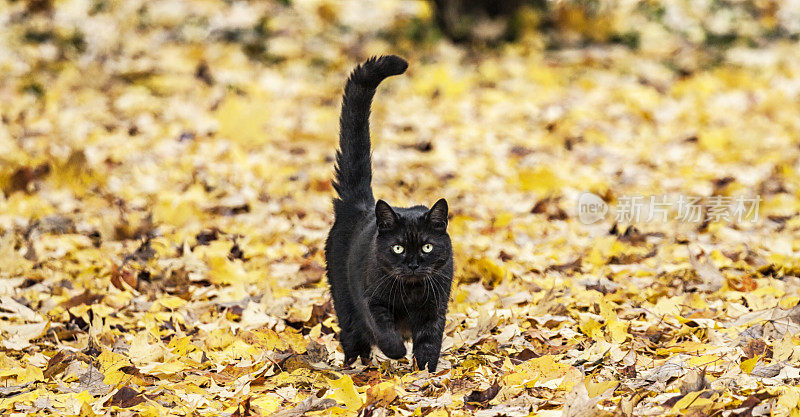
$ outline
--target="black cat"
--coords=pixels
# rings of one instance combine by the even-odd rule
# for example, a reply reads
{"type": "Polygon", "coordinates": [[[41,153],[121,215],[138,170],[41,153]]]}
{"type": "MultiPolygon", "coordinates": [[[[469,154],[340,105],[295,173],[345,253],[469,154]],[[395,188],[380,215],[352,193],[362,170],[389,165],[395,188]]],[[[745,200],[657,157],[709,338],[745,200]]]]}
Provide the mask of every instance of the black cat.
{"type": "Polygon", "coordinates": [[[325,250],[328,278],[341,331],[340,339],[345,355],[345,365],[350,366],[359,356],[365,364],[370,360],[371,345],[377,345],[386,356],[395,360],[406,355],[404,339],[412,338],[414,359],[419,368],[435,371],[439,358],[453,273],[453,261],[450,237],[447,233],[448,205],[442,198],[429,209],[423,206],[404,208],[392,207],[382,200],[375,201],[371,187],[371,159],[369,121],[371,101],[380,82],[389,76],[401,74],[407,69],[407,62],[396,56],[382,56],[368,60],[354,69],[346,83],[340,119],[340,148],[337,153],[334,185],[339,197],[333,200],[335,220],[326,242],[325,250]]]}

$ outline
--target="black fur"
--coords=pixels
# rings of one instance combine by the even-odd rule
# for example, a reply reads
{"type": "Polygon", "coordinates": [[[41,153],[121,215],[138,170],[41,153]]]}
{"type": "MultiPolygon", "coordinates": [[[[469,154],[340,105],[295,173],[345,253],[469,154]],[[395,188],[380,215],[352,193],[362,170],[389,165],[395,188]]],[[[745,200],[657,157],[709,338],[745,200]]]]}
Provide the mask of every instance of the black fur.
{"type": "Polygon", "coordinates": [[[372,345],[377,345],[386,356],[395,360],[406,355],[404,339],[412,338],[414,358],[419,368],[434,371],[438,363],[453,273],[452,246],[447,230],[448,203],[442,198],[429,209],[423,206],[404,208],[393,207],[381,200],[375,201],[372,193],[369,124],[370,105],[378,84],[387,77],[404,73],[408,64],[396,55],[369,59],[354,69],[346,83],[340,121],[340,148],[337,153],[334,186],[339,196],[334,201],[335,220],[326,242],[325,250],[328,278],[341,331],[340,339],[345,355],[345,364],[349,366],[359,357],[368,362],[372,345]],[[394,252],[396,244],[402,247],[401,253],[394,252]]]}

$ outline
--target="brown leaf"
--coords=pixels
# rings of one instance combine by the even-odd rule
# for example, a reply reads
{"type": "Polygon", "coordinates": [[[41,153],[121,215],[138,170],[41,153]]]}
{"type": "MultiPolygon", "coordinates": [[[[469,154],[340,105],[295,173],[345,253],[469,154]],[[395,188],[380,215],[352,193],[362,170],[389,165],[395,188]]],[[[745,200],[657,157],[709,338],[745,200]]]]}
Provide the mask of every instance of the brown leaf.
{"type": "Polygon", "coordinates": [[[732,415],[735,417],[752,417],[755,415],[763,416],[769,414],[769,404],[764,403],[765,400],[772,398],[772,395],[766,392],[760,392],[762,393],[753,394],[749,396],[742,402],[740,406],[733,411],[732,415]],[[762,413],[754,413],[756,408],[761,408],[761,406],[766,406],[762,413]]]}
{"type": "Polygon", "coordinates": [[[739,283],[737,283],[730,281],[729,282],[730,287],[738,291],[744,292],[748,292],[756,290],[758,286],[757,282],[752,278],[750,274],[746,274],[741,277],[739,283]]]}
{"type": "Polygon", "coordinates": [[[139,283],[138,274],[130,267],[126,265],[120,268],[115,264],[113,264],[111,274],[111,282],[117,289],[125,291],[127,289],[124,284],[127,284],[131,288],[138,289],[139,283]]]}
{"type": "Polygon", "coordinates": [[[548,220],[564,220],[568,219],[568,215],[559,205],[559,198],[548,197],[538,201],[531,210],[531,214],[541,214],[546,215],[548,220]]]}
{"type": "Polygon", "coordinates": [[[63,372],[71,362],[77,359],[77,356],[75,352],[65,350],[61,350],[49,359],[46,367],[43,373],[44,377],[49,379],[63,372]]]}
{"type": "Polygon", "coordinates": [[[298,285],[294,287],[295,289],[302,288],[312,288],[321,281],[325,274],[325,268],[315,261],[306,261],[301,265],[299,270],[303,281],[298,285]]]}
{"type": "Polygon", "coordinates": [[[530,349],[527,348],[517,353],[513,355],[512,354],[512,358],[516,359],[522,362],[527,361],[527,360],[541,356],[537,354],[537,353],[530,349]]]}
{"type": "Polygon", "coordinates": [[[487,405],[489,401],[493,399],[500,391],[500,386],[497,381],[488,388],[484,390],[477,390],[473,391],[465,397],[463,402],[482,407],[487,405]]]}
{"type": "Polygon", "coordinates": [[[100,294],[93,294],[87,289],[82,293],[67,300],[61,303],[61,306],[67,309],[81,305],[86,305],[93,304],[98,302],[104,298],[104,296],[100,294]]]}
{"type": "Polygon", "coordinates": [[[213,228],[208,230],[204,230],[197,234],[195,238],[197,243],[196,244],[200,246],[207,245],[211,242],[218,239],[220,233],[219,229],[213,228]]]}
{"type": "Polygon", "coordinates": [[[233,216],[245,213],[249,213],[251,209],[250,205],[245,202],[239,202],[230,204],[213,206],[207,210],[214,215],[223,216],[233,216]]]}
{"type": "Polygon", "coordinates": [[[637,373],[635,365],[629,365],[622,368],[621,373],[621,374],[627,378],[635,378],[637,374],[637,373]]]}
{"type": "Polygon", "coordinates": [[[216,383],[221,384],[225,384],[233,382],[241,376],[248,373],[252,371],[252,367],[237,367],[233,365],[229,365],[225,367],[225,368],[218,372],[210,373],[210,375],[216,383]]]}
{"type": "Polygon", "coordinates": [[[745,358],[750,359],[756,356],[765,356],[770,348],[763,339],[758,338],[754,338],[749,340],[743,349],[745,358]]]}
{"type": "Polygon", "coordinates": [[[328,352],[325,345],[318,343],[311,339],[306,347],[306,351],[304,355],[308,358],[310,362],[326,362],[328,358],[328,352]]]}
{"type": "Polygon", "coordinates": [[[32,184],[46,176],[50,173],[50,167],[48,163],[44,163],[34,167],[21,167],[14,171],[9,180],[8,184],[3,191],[7,194],[11,194],[17,191],[29,192],[32,184]]]}
{"type": "Polygon", "coordinates": [[[129,387],[126,386],[119,389],[104,405],[108,407],[113,406],[124,408],[129,408],[146,401],[143,395],[139,392],[129,387]]]}
{"type": "Polygon", "coordinates": [[[321,398],[312,396],[298,404],[295,408],[275,413],[271,416],[276,417],[300,417],[310,412],[325,410],[335,406],[338,404],[336,400],[329,398],[321,398]]]}
{"type": "Polygon", "coordinates": [[[545,272],[554,271],[564,273],[569,273],[580,272],[582,263],[582,257],[579,257],[574,260],[563,264],[551,265],[545,268],[545,272]]]}
{"type": "Polygon", "coordinates": [[[119,368],[119,371],[123,372],[136,378],[142,381],[142,384],[152,384],[158,381],[158,378],[154,377],[150,375],[144,374],[135,366],[126,366],[119,368]]]}

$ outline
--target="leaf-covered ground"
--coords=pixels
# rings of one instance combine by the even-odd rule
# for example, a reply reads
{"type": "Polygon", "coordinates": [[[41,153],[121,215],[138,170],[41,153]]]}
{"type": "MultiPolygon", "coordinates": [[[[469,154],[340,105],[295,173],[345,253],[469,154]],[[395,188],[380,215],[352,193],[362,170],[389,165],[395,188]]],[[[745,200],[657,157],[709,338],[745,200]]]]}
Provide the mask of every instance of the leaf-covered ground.
{"type": "MultiPolygon", "coordinates": [[[[58,0],[2,3],[0,40],[0,414],[113,415],[419,415],[720,415],[724,416],[795,415],[800,414],[800,277],[800,45],[782,40],[720,51],[716,64],[688,70],[674,62],[692,62],[696,47],[681,48],[683,37],[643,23],[639,49],[611,44],[545,51],[536,33],[493,50],[469,49],[434,38],[417,45],[401,35],[431,15],[425,2],[389,2],[367,7],[357,2],[159,2],[58,0]],[[398,205],[449,200],[457,270],[439,372],[411,372],[408,360],[390,361],[376,353],[370,366],[343,369],[321,251],[331,220],[331,180],[341,89],[348,70],[362,58],[381,53],[405,54],[411,64],[408,74],[388,80],[376,96],[373,114],[375,194],[398,205]],[[616,206],[628,196],[762,197],[757,219],[683,222],[674,218],[616,225],[612,214],[589,226],[578,220],[575,202],[585,190],[616,206]]],[[[675,1],[663,16],[697,16],[703,9],[675,1]]],[[[565,15],[571,25],[598,25],[565,15]]]]}

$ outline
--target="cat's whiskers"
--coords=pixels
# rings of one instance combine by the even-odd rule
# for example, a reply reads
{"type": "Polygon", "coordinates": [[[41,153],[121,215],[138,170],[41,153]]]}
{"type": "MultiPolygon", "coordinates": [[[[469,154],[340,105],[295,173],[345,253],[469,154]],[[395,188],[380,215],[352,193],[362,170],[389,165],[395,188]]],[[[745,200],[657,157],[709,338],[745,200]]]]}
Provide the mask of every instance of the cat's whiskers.
{"type": "Polygon", "coordinates": [[[430,279],[431,283],[431,286],[436,289],[437,294],[437,298],[441,300],[446,298],[446,294],[444,289],[440,286],[440,282],[435,280],[432,278],[430,279]]]}
{"type": "Polygon", "coordinates": [[[400,282],[400,288],[401,296],[400,298],[407,315],[410,316],[410,313],[407,307],[405,300],[407,296],[405,292],[405,284],[404,282],[400,282]]]}
{"type": "Polygon", "coordinates": [[[442,280],[435,280],[434,277],[445,278],[449,283],[449,278],[443,273],[437,270],[429,269],[429,274],[428,278],[431,282],[432,285],[436,286],[441,293],[442,299],[449,298],[448,294],[449,292],[446,286],[447,284],[442,280]]]}
{"type": "Polygon", "coordinates": [[[378,289],[379,289],[385,284],[389,281],[390,275],[386,274],[378,278],[378,284],[371,288],[370,291],[369,295],[365,297],[368,300],[372,298],[373,296],[377,294],[378,289]]]}
{"type": "Polygon", "coordinates": [[[425,302],[427,302],[428,298],[427,292],[428,294],[428,292],[427,288],[430,287],[430,292],[432,293],[434,301],[438,298],[438,295],[435,287],[433,283],[427,276],[424,281],[425,282],[426,292],[426,297],[425,302]]]}
{"type": "Polygon", "coordinates": [[[429,296],[429,292],[434,292],[433,293],[434,302],[437,297],[435,293],[434,289],[432,285],[429,281],[428,276],[425,276],[423,280],[424,284],[425,294],[425,299],[422,304],[426,304],[428,301],[429,296]],[[429,285],[431,287],[430,291],[428,289],[429,285]]]}

